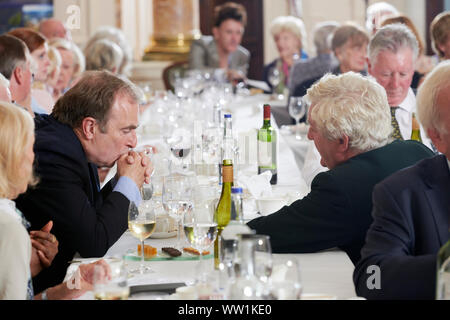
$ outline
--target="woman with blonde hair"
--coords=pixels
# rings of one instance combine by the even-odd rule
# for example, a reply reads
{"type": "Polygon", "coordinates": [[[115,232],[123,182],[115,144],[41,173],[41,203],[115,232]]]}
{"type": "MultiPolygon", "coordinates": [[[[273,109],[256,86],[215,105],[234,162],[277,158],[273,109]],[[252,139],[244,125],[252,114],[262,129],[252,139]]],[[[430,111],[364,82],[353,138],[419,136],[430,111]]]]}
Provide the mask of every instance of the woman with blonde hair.
{"type": "Polygon", "coordinates": [[[263,80],[267,82],[272,91],[282,94],[289,82],[290,69],[294,63],[302,57],[307,58],[306,54],[304,52],[304,44],[306,44],[306,33],[303,21],[299,18],[292,16],[279,16],[271,24],[270,30],[276,44],[279,55],[279,57],[264,67],[263,74],[263,80]]]}
{"type": "MultiPolygon", "coordinates": [[[[16,300],[33,299],[69,299],[76,298],[92,288],[92,280],[93,268],[97,265],[103,267],[109,276],[110,271],[108,266],[103,260],[95,264],[81,265],[76,275],[80,281],[78,288],[70,289],[66,282],[50,288],[35,296],[34,295],[31,277],[33,275],[32,264],[33,253],[32,242],[26,228],[28,223],[22,214],[16,207],[14,201],[20,194],[25,192],[29,185],[35,185],[37,181],[33,174],[34,153],[33,149],[34,141],[34,121],[28,112],[12,104],[0,101],[0,233],[0,299],[16,300]]],[[[48,233],[48,241],[57,244],[57,240],[52,234],[48,233]]]]}

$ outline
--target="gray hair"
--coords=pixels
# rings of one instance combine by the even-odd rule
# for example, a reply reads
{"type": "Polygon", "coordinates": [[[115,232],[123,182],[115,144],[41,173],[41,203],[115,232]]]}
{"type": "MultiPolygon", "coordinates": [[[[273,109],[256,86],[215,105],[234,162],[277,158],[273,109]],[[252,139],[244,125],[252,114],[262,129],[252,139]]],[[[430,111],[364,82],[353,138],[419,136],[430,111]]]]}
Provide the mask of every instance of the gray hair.
{"type": "MultiPolygon", "coordinates": [[[[434,129],[441,133],[447,133],[441,119],[438,106],[436,101],[439,94],[444,88],[450,89],[450,60],[445,60],[437,65],[426,77],[424,81],[419,88],[417,98],[417,114],[420,122],[426,131],[429,129],[434,129]]],[[[450,106],[444,106],[449,108],[450,106]]]]}
{"type": "Polygon", "coordinates": [[[92,43],[87,47],[85,48],[84,53],[86,57],[86,70],[100,70],[104,69],[113,72],[119,72],[120,66],[122,62],[123,57],[123,53],[120,47],[115,43],[107,39],[101,39],[92,43]]]}
{"type": "Polygon", "coordinates": [[[341,138],[345,135],[349,137],[349,146],[354,150],[365,152],[384,146],[390,141],[390,136],[392,131],[390,110],[385,89],[373,79],[365,77],[358,73],[348,72],[337,76],[328,73],[324,76],[307,91],[307,98],[313,106],[311,113],[311,117],[317,125],[318,130],[327,138],[331,140],[336,140],[341,138]]]}
{"type": "Polygon", "coordinates": [[[123,31],[117,28],[109,26],[103,26],[98,29],[92,37],[91,37],[86,45],[86,48],[90,46],[94,42],[101,39],[107,39],[112,41],[120,47],[123,52],[123,58],[120,67],[118,71],[121,75],[129,76],[131,72],[131,64],[133,59],[133,55],[132,48],[129,44],[127,40],[123,31]]]}
{"type": "Polygon", "coordinates": [[[338,22],[332,21],[325,21],[327,22],[320,23],[315,26],[314,31],[313,39],[317,54],[327,53],[327,52],[331,51],[331,44],[334,32],[340,25],[338,22]]]}
{"type": "Polygon", "coordinates": [[[288,31],[295,35],[299,40],[304,50],[307,43],[307,37],[304,23],[301,19],[293,16],[280,16],[273,20],[271,24],[270,29],[272,36],[276,36],[278,34],[283,31],[288,31]]]}
{"type": "Polygon", "coordinates": [[[413,56],[413,62],[417,61],[419,50],[418,42],[415,36],[409,28],[402,24],[397,23],[388,25],[378,30],[371,40],[369,44],[368,51],[368,56],[371,63],[374,65],[378,56],[381,51],[388,50],[395,53],[402,49],[407,48],[411,49],[413,56]]]}

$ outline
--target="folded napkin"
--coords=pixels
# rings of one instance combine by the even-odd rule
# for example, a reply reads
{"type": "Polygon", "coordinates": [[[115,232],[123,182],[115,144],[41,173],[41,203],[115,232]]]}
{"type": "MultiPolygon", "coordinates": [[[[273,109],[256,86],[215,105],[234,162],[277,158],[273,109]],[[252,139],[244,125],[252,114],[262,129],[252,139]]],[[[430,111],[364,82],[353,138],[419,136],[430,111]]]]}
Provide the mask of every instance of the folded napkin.
{"type": "Polygon", "coordinates": [[[272,174],[269,170],[258,175],[254,175],[250,176],[241,175],[238,179],[238,184],[244,186],[250,193],[255,199],[272,196],[272,187],[270,181],[272,177],[272,174]]]}

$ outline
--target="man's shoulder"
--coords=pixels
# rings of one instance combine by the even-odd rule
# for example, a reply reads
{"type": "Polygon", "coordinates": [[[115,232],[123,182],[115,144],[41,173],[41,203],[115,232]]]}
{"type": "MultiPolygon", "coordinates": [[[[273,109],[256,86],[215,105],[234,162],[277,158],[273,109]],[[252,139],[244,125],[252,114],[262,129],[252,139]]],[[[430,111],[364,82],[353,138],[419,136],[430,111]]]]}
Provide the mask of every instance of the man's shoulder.
{"type": "Polygon", "coordinates": [[[206,48],[214,43],[214,38],[213,36],[205,35],[199,38],[194,40],[192,43],[194,45],[196,45],[201,46],[206,48]]]}
{"type": "Polygon", "coordinates": [[[247,58],[250,57],[250,53],[249,50],[248,50],[240,45],[239,45],[236,51],[239,52],[240,55],[247,58]]]}
{"type": "Polygon", "coordinates": [[[398,171],[385,179],[378,185],[383,186],[388,186],[392,192],[401,191],[407,188],[423,188],[425,184],[433,181],[437,178],[442,177],[445,179],[445,176],[450,174],[445,156],[441,155],[427,158],[420,161],[413,165],[398,171]]]}

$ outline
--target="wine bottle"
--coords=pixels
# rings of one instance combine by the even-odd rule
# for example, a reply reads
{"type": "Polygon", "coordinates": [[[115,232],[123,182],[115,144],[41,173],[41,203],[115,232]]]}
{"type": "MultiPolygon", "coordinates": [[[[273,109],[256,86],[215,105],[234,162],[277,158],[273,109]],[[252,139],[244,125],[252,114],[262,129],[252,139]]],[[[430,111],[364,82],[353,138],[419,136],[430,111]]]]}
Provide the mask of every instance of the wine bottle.
{"type": "Polygon", "coordinates": [[[217,224],[218,229],[218,233],[214,245],[214,263],[216,270],[220,263],[220,258],[219,254],[220,248],[220,240],[222,231],[228,224],[230,220],[231,216],[231,191],[233,184],[233,166],[232,161],[227,159],[223,161],[222,170],[222,192],[214,214],[214,219],[217,224]]]}
{"type": "Polygon", "coordinates": [[[259,129],[258,134],[258,175],[266,171],[271,171],[272,177],[270,183],[273,184],[277,184],[277,133],[271,125],[271,109],[270,105],[265,104],[264,107],[264,119],[263,126],[259,129]]]}
{"type": "Polygon", "coordinates": [[[412,129],[411,140],[415,140],[421,142],[422,142],[421,136],[420,133],[420,126],[416,118],[415,113],[413,113],[412,116],[412,129]]]}
{"type": "Polygon", "coordinates": [[[450,300],[450,239],[447,243],[442,246],[438,253],[437,258],[437,271],[436,292],[436,300],[450,300]]]}

